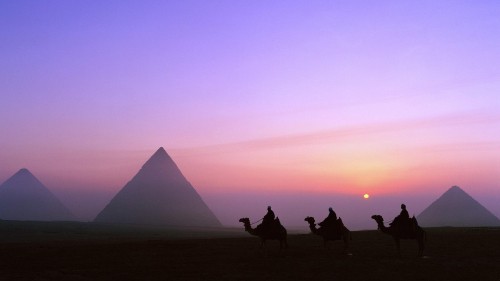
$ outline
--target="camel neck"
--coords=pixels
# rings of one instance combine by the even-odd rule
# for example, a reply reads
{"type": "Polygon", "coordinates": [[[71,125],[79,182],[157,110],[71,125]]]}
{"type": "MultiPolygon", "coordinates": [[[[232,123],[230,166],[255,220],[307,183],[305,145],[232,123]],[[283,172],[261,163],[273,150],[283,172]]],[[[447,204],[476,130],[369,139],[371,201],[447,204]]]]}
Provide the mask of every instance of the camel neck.
{"type": "Polygon", "coordinates": [[[244,228],[245,226],[245,231],[246,231],[252,235],[258,235],[255,233],[255,229],[252,228],[250,224],[251,223],[245,223],[244,228]]]}
{"type": "Polygon", "coordinates": [[[383,221],[379,221],[381,222],[378,222],[378,226],[379,228],[382,232],[390,234],[392,232],[389,230],[390,229],[386,227],[383,221]]]}
{"type": "Polygon", "coordinates": [[[315,223],[309,223],[309,227],[312,232],[315,233],[317,232],[317,228],[315,223]]]}

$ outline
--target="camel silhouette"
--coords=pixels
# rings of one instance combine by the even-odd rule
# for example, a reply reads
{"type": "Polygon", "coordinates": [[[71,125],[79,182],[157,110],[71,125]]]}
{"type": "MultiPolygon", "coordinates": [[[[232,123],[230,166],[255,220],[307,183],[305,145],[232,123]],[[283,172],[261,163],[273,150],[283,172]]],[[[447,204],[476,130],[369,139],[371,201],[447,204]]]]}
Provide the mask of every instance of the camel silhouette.
{"type": "Polygon", "coordinates": [[[242,218],[238,221],[243,223],[246,231],[250,234],[259,237],[261,240],[261,248],[264,247],[266,240],[279,240],[280,244],[280,249],[284,248],[282,247],[288,248],[287,239],[287,231],[281,224],[278,217],[276,218],[274,224],[265,228],[262,224],[256,228],[252,228],[249,218],[242,218]]]}
{"type": "Polygon", "coordinates": [[[324,246],[326,247],[328,241],[343,240],[344,242],[344,248],[343,252],[346,253],[348,252],[349,244],[349,240],[352,240],[351,234],[349,230],[344,225],[341,218],[338,218],[336,222],[337,226],[333,226],[329,229],[324,227],[317,228],[314,217],[307,216],[304,220],[309,223],[309,227],[312,233],[319,236],[323,237],[324,246]]]}
{"type": "Polygon", "coordinates": [[[384,218],[380,215],[373,215],[371,218],[377,221],[378,229],[384,233],[392,236],[396,244],[397,250],[399,255],[401,255],[400,246],[400,239],[413,239],[417,241],[418,245],[418,257],[422,257],[425,244],[426,237],[426,233],[416,222],[415,216],[411,218],[414,228],[410,230],[402,231],[400,227],[394,226],[386,227],[384,224],[384,218]]]}

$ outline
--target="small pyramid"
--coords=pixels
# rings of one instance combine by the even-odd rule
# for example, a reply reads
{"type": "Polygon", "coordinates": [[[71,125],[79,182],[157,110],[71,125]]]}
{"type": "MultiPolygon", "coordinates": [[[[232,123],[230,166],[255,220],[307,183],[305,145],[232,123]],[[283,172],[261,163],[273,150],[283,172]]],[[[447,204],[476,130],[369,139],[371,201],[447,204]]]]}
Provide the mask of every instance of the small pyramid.
{"type": "Polygon", "coordinates": [[[221,226],[221,224],[196,191],[183,175],[180,170],[164,149],[160,147],[142,167],[138,173],[121,189],[104,209],[95,218],[95,222],[127,223],[153,225],[210,227],[221,226]]]}
{"type": "Polygon", "coordinates": [[[420,214],[417,217],[420,225],[429,227],[448,226],[462,227],[483,226],[500,226],[500,220],[488,210],[458,186],[453,186],[435,201],[420,214]]]}
{"type": "Polygon", "coordinates": [[[56,196],[52,193],[27,169],[21,169],[0,186],[0,219],[9,220],[53,221],[70,220],[76,219],[71,213],[59,200],[56,196]]]}

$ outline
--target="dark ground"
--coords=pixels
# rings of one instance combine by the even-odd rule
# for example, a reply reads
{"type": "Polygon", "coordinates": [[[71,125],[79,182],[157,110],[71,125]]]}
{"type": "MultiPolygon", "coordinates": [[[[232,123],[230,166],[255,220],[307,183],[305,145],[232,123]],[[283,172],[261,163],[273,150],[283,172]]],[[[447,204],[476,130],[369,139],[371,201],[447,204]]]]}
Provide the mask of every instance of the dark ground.
{"type": "Polygon", "coordinates": [[[415,241],[407,240],[402,242],[402,256],[398,258],[392,238],[377,231],[360,231],[352,233],[351,250],[352,255],[341,255],[342,245],[340,241],[330,242],[331,250],[324,249],[320,238],[309,234],[289,235],[289,249],[280,251],[278,241],[268,241],[267,251],[259,250],[259,240],[245,233],[243,229],[215,230],[169,230],[160,228],[152,229],[136,227],[112,226],[84,223],[45,223],[0,221],[0,280],[385,280],[419,280],[500,280],[500,228],[427,228],[428,240],[424,258],[416,258],[417,248],[415,241]]]}

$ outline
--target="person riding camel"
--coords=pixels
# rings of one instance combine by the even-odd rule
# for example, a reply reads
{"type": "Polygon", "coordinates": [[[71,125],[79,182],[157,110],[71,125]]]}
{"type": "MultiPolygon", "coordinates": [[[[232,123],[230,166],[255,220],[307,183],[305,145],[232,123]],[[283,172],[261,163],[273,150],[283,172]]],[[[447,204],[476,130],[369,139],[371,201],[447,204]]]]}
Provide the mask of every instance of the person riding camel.
{"type": "Polygon", "coordinates": [[[325,228],[328,228],[335,225],[337,221],[337,216],[335,212],[333,211],[332,207],[330,207],[328,216],[321,222],[318,225],[325,228]]]}
{"type": "Polygon", "coordinates": [[[267,207],[267,212],[265,216],[263,217],[262,226],[265,227],[271,226],[274,224],[275,220],[275,215],[270,206],[267,207]]]}
{"type": "Polygon", "coordinates": [[[406,228],[406,226],[409,226],[410,219],[408,211],[406,210],[406,206],[405,204],[401,204],[401,209],[402,209],[399,215],[395,217],[393,221],[389,224],[392,226],[393,226],[401,228],[406,228]]]}

